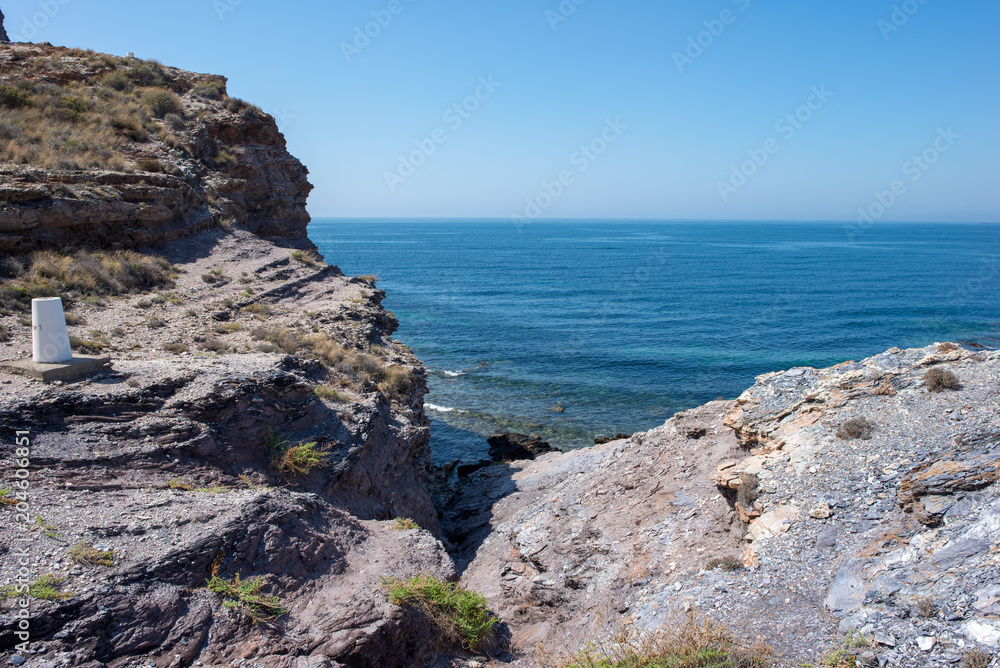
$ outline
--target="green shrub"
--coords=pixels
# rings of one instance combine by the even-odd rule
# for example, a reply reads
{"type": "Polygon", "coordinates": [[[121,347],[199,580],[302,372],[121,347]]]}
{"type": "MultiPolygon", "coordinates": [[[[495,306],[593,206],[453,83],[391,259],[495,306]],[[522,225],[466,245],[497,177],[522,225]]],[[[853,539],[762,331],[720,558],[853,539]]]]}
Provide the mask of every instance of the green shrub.
{"type": "Polygon", "coordinates": [[[101,80],[102,84],[114,90],[126,92],[132,90],[133,86],[131,79],[125,73],[118,71],[113,71],[105,75],[101,80]]]}
{"type": "Polygon", "coordinates": [[[396,517],[394,521],[393,529],[398,530],[414,530],[412,529],[420,530],[421,528],[415,521],[409,518],[396,517]]]}
{"type": "Polygon", "coordinates": [[[283,608],[281,599],[276,596],[267,596],[259,593],[263,586],[263,578],[259,577],[243,581],[238,573],[232,580],[226,580],[214,574],[206,583],[206,587],[223,598],[223,606],[228,609],[235,610],[255,623],[276,619],[289,611],[283,608]]]}
{"type": "Polygon", "coordinates": [[[319,449],[317,441],[303,442],[276,453],[272,460],[272,466],[285,476],[304,476],[323,466],[330,455],[319,449]]]}
{"type": "Polygon", "coordinates": [[[846,440],[856,439],[865,440],[871,440],[875,425],[862,417],[850,419],[841,424],[837,431],[837,437],[846,440]]]}
{"type": "Polygon", "coordinates": [[[314,392],[317,397],[324,399],[345,403],[349,402],[349,399],[330,386],[320,385],[315,388],[314,392]]]}
{"type": "Polygon", "coordinates": [[[18,88],[6,85],[0,85],[0,107],[6,107],[12,109],[31,105],[31,101],[28,93],[18,88]]]}
{"type": "Polygon", "coordinates": [[[397,605],[414,605],[421,608],[443,637],[453,643],[474,650],[492,637],[497,620],[487,609],[485,599],[481,594],[467,590],[456,583],[446,583],[431,575],[419,575],[407,580],[381,578],[383,585],[388,591],[390,601],[397,605]]]}
{"type": "Polygon", "coordinates": [[[937,393],[947,390],[957,390],[961,387],[959,379],[953,372],[936,367],[929,370],[924,374],[923,379],[928,390],[937,393]]]}

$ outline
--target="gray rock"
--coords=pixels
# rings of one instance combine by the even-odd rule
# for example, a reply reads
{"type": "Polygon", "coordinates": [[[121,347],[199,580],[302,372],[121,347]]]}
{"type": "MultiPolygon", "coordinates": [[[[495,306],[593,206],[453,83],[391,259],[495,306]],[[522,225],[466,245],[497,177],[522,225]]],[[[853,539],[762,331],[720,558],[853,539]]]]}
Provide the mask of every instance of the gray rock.
{"type": "Polygon", "coordinates": [[[0,43],[9,43],[10,40],[4,26],[4,16],[1,9],[0,12],[0,43]]]}
{"type": "Polygon", "coordinates": [[[863,577],[863,573],[859,567],[849,566],[838,571],[829,589],[824,603],[834,615],[840,616],[858,609],[864,602],[868,587],[863,577]]]}

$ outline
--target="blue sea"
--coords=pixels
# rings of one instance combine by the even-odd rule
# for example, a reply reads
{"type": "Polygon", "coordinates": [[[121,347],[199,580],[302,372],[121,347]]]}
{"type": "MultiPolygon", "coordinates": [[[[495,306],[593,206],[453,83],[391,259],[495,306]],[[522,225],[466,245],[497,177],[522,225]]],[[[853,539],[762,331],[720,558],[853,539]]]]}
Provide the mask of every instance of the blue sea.
{"type": "Polygon", "coordinates": [[[517,225],[508,221],[416,220],[337,220],[314,220],[308,233],[328,260],[350,275],[375,274],[388,296],[384,304],[401,322],[395,338],[409,345],[429,370],[428,414],[431,419],[434,462],[481,460],[488,449],[484,437],[508,430],[536,435],[562,448],[591,445],[595,436],[629,433],[658,426],[676,412],[720,397],[735,398],[762,373],[803,365],[826,366],[875,354],[894,346],[915,347],[946,340],[1000,347],[1000,224],[876,224],[864,229],[841,223],[723,223],[560,221],[517,225]]]}

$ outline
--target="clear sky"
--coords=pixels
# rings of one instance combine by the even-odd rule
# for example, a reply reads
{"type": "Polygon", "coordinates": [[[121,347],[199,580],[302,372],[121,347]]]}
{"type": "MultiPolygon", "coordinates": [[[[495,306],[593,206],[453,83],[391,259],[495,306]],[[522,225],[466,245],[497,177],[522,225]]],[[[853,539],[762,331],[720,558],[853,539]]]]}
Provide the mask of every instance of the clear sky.
{"type": "Polygon", "coordinates": [[[316,217],[581,217],[602,218],[855,220],[861,207],[876,220],[1000,220],[1000,4],[993,0],[562,0],[343,0],[332,2],[237,0],[175,0],[169,3],[116,0],[0,0],[12,37],[158,59],[168,65],[229,76],[230,93],[254,102],[276,116],[294,154],[308,165],[315,188],[308,207],[316,217]]]}

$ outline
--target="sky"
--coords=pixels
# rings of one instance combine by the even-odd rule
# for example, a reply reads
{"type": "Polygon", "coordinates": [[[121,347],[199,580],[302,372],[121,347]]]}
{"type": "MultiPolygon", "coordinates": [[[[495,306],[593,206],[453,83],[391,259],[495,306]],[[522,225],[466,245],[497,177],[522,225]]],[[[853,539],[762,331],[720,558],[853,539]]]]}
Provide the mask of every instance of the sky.
{"type": "Polygon", "coordinates": [[[675,0],[344,0],[333,2],[234,0],[175,0],[169,3],[116,0],[0,0],[12,38],[156,59],[170,66],[228,76],[230,94],[251,101],[276,117],[292,153],[309,167],[315,187],[308,204],[313,217],[567,218],[721,220],[1000,221],[1000,4],[993,0],[675,0]]]}

